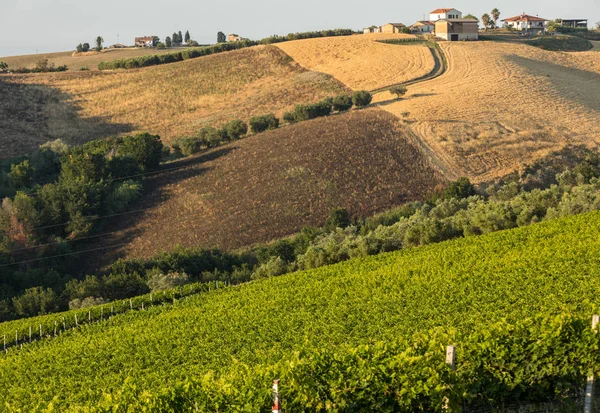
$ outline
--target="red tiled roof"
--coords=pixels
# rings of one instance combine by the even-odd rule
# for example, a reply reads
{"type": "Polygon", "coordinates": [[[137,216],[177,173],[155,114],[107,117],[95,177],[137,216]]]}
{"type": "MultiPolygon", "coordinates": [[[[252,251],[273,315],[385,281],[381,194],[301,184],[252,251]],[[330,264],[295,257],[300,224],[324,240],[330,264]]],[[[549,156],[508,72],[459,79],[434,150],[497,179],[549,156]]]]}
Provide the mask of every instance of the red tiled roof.
{"type": "Polygon", "coordinates": [[[434,22],[428,21],[418,21],[413,25],[415,25],[419,23],[425,25],[430,25],[434,26],[435,24],[434,22]]]}
{"type": "Polygon", "coordinates": [[[451,8],[440,8],[435,10],[431,12],[429,13],[431,14],[442,14],[455,9],[451,8]]]}
{"type": "Polygon", "coordinates": [[[503,21],[510,22],[531,21],[548,21],[545,19],[541,18],[524,14],[521,15],[502,20],[503,21]]]}

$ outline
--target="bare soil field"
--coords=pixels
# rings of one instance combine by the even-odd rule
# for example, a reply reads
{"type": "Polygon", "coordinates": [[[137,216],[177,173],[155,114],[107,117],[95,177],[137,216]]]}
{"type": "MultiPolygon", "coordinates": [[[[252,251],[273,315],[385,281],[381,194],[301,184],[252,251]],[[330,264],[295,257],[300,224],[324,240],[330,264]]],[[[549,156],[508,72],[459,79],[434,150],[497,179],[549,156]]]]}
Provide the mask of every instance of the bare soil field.
{"type": "Polygon", "coordinates": [[[341,83],[328,75],[309,71],[301,67],[275,46],[261,46],[165,65],[125,71],[64,73],[0,76],[0,94],[8,97],[0,102],[0,146],[3,157],[20,154],[52,139],[62,138],[71,144],[124,132],[145,131],[160,135],[167,144],[179,136],[195,135],[205,124],[217,125],[235,118],[246,121],[252,116],[272,112],[280,116],[296,104],[312,102],[347,91],[341,83]]]}
{"type": "Polygon", "coordinates": [[[108,231],[121,230],[118,234],[103,240],[101,245],[116,245],[127,241],[127,246],[120,250],[109,251],[101,258],[106,262],[117,257],[148,257],[163,250],[171,250],[174,245],[234,248],[271,240],[294,233],[306,226],[322,224],[333,207],[346,207],[354,217],[364,217],[410,200],[421,199],[445,180],[415,145],[410,134],[392,114],[373,108],[313,120],[257,135],[169,164],[165,168],[184,167],[175,171],[162,173],[146,181],[146,191],[138,206],[150,210],[117,222],[108,231]]]}
{"type": "Polygon", "coordinates": [[[342,82],[347,86],[355,90],[372,90],[418,78],[430,72],[434,66],[434,60],[429,49],[423,44],[390,45],[381,43],[376,40],[395,39],[414,36],[398,34],[371,34],[346,37],[308,39],[281,43],[276,46],[280,48],[302,66],[308,69],[329,74],[342,82]]]}
{"type": "Polygon", "coordinates": [[[440,43],[448,59],[448,71],[439,78],[411,86],[405,100],[394,100],[388,92],[377,95],[375,101],[380,107],[404,120],[421,140],[424,147],[437,157],[438,161],[445,163],[450,176],[467,176],[477,182],[484,181],[500,177],[569,143],[596,146],[600,140],[600,54],[593,52],[563,53],[546,51],[525,45],[495,42],[475,42],[471,43],[440,43]]]}
{"type": "Polygon", "coordinates": [[[103,61],[110,61],[120,59],[150,55],[155,54],[162,54],[172,52],[180,49],[130,48],[122,49],[106,49],[99,53],[93,52],[77,55],[73,55],[73,51],[18,56],[0,57],[0,61],[4,61],[13,69],[25,67],[26,68],[34,68],[39,60],[48,59],[48,62],[56,66],[67,65],[70,71],[80,71],[82,67],[91,70],[96,70],[99,63],[103,61]]]}

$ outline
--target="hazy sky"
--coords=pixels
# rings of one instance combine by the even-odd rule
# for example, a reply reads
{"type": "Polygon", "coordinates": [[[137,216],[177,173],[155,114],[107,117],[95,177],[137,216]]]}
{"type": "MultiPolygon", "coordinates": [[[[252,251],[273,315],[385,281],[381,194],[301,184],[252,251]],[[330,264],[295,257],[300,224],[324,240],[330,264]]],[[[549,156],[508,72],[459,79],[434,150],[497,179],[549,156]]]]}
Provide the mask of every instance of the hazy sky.
{"type": "Polygon", "coordinates": [[[0,56],[27,54],[71,50],[80,42],[92,43],[98,34],[104,37],[106,46],[115,43],[132,44],[135,36],[156,35],[162,39],[176,31],[189,30],[193,38],[201,43],[215,42],[217,31],[232,32],[254,39],[276,34],[334,28],[348,28],[359,29],[375,24],[379,25],[388,22],[401,22],[408,25],[420,20],[432,10],[439,7],[454,7],[466,14],[471,13],[479,16],[497,6],[502,14],[501,19],[525,12],[547,18],[588,18],[591,25],[600,20],[600,0],[443,0],[403,1],[381,0],[302,0],[298,1],[266,0],[99,0],[0,0],[0,56]]]}

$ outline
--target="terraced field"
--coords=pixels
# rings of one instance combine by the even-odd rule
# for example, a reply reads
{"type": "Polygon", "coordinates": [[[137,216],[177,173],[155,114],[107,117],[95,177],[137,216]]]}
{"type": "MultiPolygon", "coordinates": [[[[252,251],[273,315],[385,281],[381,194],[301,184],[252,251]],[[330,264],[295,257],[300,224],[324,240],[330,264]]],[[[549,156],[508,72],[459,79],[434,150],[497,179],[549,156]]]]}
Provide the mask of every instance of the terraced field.
{"type": "Polygon", "coordinates": [[[600,141],[600,125],[597,120],[600,112],[600,54],[593,52],[570,53],[550,52],[524,45],[493,42],[471,43],[440,43],[448,59],[448,70],[444,75],[436,79],[411,86],[405,99],[397,101],[388,93],[379,94],[375,100],[384,109],[408,122],[423,144],[445,164],[454,176],[467,176],[476,181],[484,181],[510,173],[524,163],[528,163],[568,143],[581,143],[594,146],[600,141]]]}
{"type": "Polygon", "coordinates": [[[0,76],[0,94],[8,97],[0,102],[0,146],[3,157],[20,154],[50,140],[60,138],[72,143],[109,136],[116,133],[142,131],[161,135],[166,144],[176,137],[195,134],[206,124],[218,125],[234,118],[248,120],[251,116],[271,112],[280,115],[298,103],[312,102],[347,91],[342,84],[328,75],[309,71],[301,67],[275,46],[261,46],[160,66],[134,70],[107,72],[88,72],[9,76],[0,76]]]}
{"type": "Polygon", "coordinates": [[[282,43],[277,46],[307,69],[330,74],[350,88],[357,90],[372,90],[417,78],[429,73],[434,68],[434,60],[428,48],[421,44],[397,46],[381,43],[377,40],[392,39],[400,39],[414,36],[398,34],[373,34],[367,35],[333,38],[323,38],[303,40],[282,43]]]}

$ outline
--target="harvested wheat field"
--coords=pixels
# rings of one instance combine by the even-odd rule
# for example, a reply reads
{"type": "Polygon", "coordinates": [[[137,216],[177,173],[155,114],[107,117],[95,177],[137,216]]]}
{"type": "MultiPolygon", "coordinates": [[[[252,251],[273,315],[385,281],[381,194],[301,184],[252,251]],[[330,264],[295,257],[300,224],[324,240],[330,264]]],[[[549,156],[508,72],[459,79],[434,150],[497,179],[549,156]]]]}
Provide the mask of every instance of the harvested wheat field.
{"type": "Polygon", "coordinates": [[[73,51],[16,56],[0,57],[0,61],[4,61],[11,69],[22,68],[34,68],[39,61],[43,59],[48,59],[48,63],[58,66],[67,65],[70,71],[78,71],[84,68],[91,70],[96,70],[99,63],[103,61],[108,61],[157,54],[162,54],[172,52],[179,49],[156,49],[134,48],[125,48],[121,49],[105,49],[99,53],[94,51],[74,55],[73,51]]]}
{"type": "Polygon", "coordinates": [[[346,207],[354,217],[364,217],[410,200],[422,199],[444,180],[411,141],[411,136],[394,116],[378,109],[367,109],[313,120],[253,136],[165,166],[169,168],[184,166],[184,169],[164,173],[146,181],[146,190],[138,206],[149,210],[116,223],[109,231],[121,229],[120,233],[110,239],[103,239],[101,245],[114,245],[126,242],[127,246],[104,258],[106,263],[118,256],[147,257],[164,250],[171,250],[174,245],[214,247],[229,249],[271,240],[294,233],[306,226],[322,224],[333,207],[346,207]]]}
{"type": "Polygon", "coordinates": [[[350,88],[356,90],[373,90],[421,77],[432,71],[434,64],[434,60],[428,47],[423,44],[390,45],[378,42],[378,40],[404,38],[413,36],[398,34],[372,34],[343,37],[307,39],[282,43],[277,45],[303,67],[316,71],[330,74],[350,88]]]}
{"type": "Polygon", "coordinates": [[[437,161],[446,165],[448,177],[467,176],[478,182],[500,177],[569,143],[582,143],[595,147],[600,139],[600,54],[593,52],[569,53],[545,51],[525,45],[493,42],[455,43],[440,43],[449,63],[447,72],[439,78],[411,86],[405,100],[394,100],[388,92],[377,95],[375,101],[382,108],[394,114],[409,124],[422,143],[424,149],[437,157],[437,161]]]}
{"type": "Polygon", "coordinates": [[[196,134],[205,124],[218,125],[226,121],[237,118],[247,121],[251,116],[272,112],[281,115],[298,103],[312,102],[347,91],[343,85],[328,75],[303,69],[278,48],[271,46],[260,46],[171,64],[127,71],[63,73],[11,76],[0,76],[0,92],[10,89],[10,102],[0,103],[0,145],[4,156],[14,155],[52,139],[60,138],[72,143],[108,136],[112,133],[145,131],[160,135],[167,144],[179,136],[196,134]],[[11,111],[12,104],[22,110],[11,111]]]}

